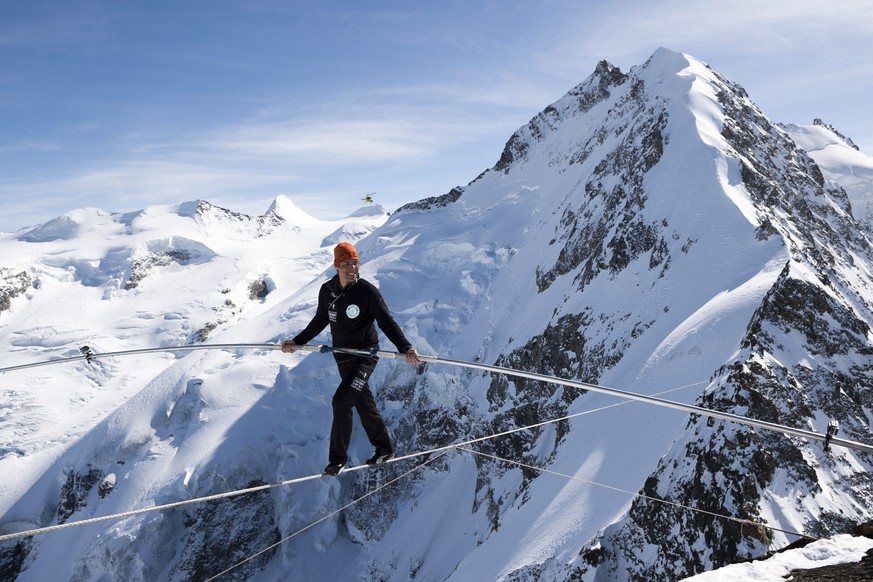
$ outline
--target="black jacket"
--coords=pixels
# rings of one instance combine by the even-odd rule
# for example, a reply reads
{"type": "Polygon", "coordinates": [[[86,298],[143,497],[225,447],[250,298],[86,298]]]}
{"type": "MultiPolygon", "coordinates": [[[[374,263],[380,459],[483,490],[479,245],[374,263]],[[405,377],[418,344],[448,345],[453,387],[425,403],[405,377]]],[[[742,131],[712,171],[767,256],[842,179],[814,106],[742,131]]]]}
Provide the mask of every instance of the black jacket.
{"type": "Polygon", "coordinates": [[[390,313],[378,289],[366,280],[359,279],[343,291],[340,287],[338,274],[323,284],[319,292],[318,304],[316,313],[311,322],[292,340],[299,345],[304,345],[314,339],[329,323],[334,347],[360,349],[378,347],[378,335],[374,325],[374,320],[400,353],[406,353],[412,346],[390,313]]]}

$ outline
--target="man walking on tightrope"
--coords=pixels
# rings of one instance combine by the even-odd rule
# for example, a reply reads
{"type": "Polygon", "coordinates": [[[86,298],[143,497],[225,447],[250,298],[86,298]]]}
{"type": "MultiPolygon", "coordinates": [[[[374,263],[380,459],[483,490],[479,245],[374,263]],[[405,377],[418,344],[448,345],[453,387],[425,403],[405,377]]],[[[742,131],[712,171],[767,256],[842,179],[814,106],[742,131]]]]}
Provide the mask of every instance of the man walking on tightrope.
{"type": "MultiPolygon", "coordinates": [[[[291,352],[313,340],[329,323],[334,347],[357,349],[378,348],[378,337],[374,321],[411,365],[421,363],[417,353],[391,315],[378,289],[368,281],[359,278],[359,255],[351,243],[343,242],[334,248],[334,265],[338,273],[321,287],[315,316],[302,332],[292,339],[285,340],[282,345],[282,352],[291,352]]],[[[330,440],[329,463],[324,470],[324,474],[334,476],[339,474],[348,460],[347,452],[353,425],[353,408],[357,411],[370,442],[376,448],[375,453],[366,463],[373,465],[382,463],[394,457],[394,450],[386,427],[367,383],[376,365],[377,359],[333,352],[342,379],[332,399],[333,417],[330,440]]]]}

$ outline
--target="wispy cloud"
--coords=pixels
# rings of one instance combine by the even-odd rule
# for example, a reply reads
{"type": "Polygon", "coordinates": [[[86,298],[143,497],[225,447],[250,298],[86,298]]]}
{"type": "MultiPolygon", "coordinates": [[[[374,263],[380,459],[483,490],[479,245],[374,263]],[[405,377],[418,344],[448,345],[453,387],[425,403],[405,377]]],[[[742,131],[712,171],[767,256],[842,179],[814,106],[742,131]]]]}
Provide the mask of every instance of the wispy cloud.
{"type": "Polygon", "coordinates": [[[648,3],[633,1],[609,4],[610,11],[601,11],[600,22],[592,23],[589,33],[566,41],[584,47],[587,54],[598,52],[637,59],[640,50],[651,52],[654,46],[667,46],[676,50],[687,50],[691,47],[710,46],[714,54],[755,55],[758,59],[782,55],[786,49],[820,45],[831,50],[840,50],[839,36],[860,33],[866,36],[873,32],[873,19],[869,18],[869,3],[861,0],[848,0],[836,6],[816,0],[796,1],[778,0],[762,3],[749,0],[729,0],[716,5],[689,0],[673,0],[668,2],[648,3]]]}
{"type": "MultiPolygon", "coordinates": [[[[188,161],[197,165],[220,165],[225,168],[244,167],[260,170],[266,168],[278,175],[302,175],[317,170],[347,171],[375,165],[416,164],[482,139],[482,135],[497,136],[505,140],[515,128],[528,120],[514,122],[497,112],[492,104],[490,109],[472,110],[463,99],[407,100],[378,91],[369,95],[358,95],[354,106],[342,100],[303,111],[277,104],[246,121],[215,128],[205,133],[184,136],[171,142],[145,143],[134,152],[139,156],[188,161]]],[[[409,92],[399,89],[396,93],[406,96],[409,92]]]]}
{"type": "Polygon", "coordinates": [[[217,135],[194,145],[201,156],[212,152],[222,156],[228,155],[261,158],[282,159],[293,166],[306,165],[336,166],[364,164],[417,157],[429,154],[427,143],[411,124],[401,120],[383,119],[340,120],[328,119],[314,119],[284,121],[267,125],[256,124],[232,127],[222,131],[217,135]]]}
{"type": "Polygon", "coordinates": [[[14,141],[0,146],[0,154],[5,154],[27,152],[56,152],[63,149],[61,145],[54,141],[40,140],[23,140],[21,141],[14,141]]]}

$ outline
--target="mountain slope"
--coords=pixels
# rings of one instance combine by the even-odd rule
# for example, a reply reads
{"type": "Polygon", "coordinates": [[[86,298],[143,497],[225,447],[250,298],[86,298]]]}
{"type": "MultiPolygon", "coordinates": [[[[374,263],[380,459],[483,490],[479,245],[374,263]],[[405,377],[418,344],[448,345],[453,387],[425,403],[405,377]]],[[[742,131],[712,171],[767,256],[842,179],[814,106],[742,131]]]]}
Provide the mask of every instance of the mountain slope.
{"type": "MultiPolygon", "coordinates": [[[[813,161],[754,107],[742,91],[722,80],[719,100],[725,115],[722,131],[726,156],[737,168],[759,226],[759,238],[779,238],[789,253],[784,268],[757,308],[735,355],[719,369],[701,403],[707,407],[825,433],[828,420],[838,420],[846,437],[870,443],[869,413],[872,402],[867,394],[871,373],[871,248],[864,227],[853,220],[845,190],[825,181],[813,161]]],[[[684,437],[677,441],[642,489],[648,495],[763,524],[775,524],[814,536],[843,532],[849,524],[868,519],[871,487],[868,455],[844,450],[825,452],[820,447],[780,435],[764,434],[702,418],[691,419],[684,437]]],[[[620,578],[628,573],[641,580],[667,572],[679,577],[763,553],[771,543],[785,544],[781,532],[721,521],[637,499],[625,522],[606,531],[603,552],[614,560],[605,570],[620,578]]]]}

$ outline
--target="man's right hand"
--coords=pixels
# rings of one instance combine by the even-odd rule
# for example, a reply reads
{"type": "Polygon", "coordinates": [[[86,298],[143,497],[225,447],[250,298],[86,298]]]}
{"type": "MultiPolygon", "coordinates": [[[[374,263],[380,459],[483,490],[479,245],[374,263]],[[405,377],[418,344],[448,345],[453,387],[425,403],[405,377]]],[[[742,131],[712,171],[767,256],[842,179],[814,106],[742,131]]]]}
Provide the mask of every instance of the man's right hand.
{"type": "Polygon", "coordinates": [[[283,353],[290,353],[295,351],[302,346],[297,345],[292,339],[286,339],[282,344],[281,348],[283,353]]]}

